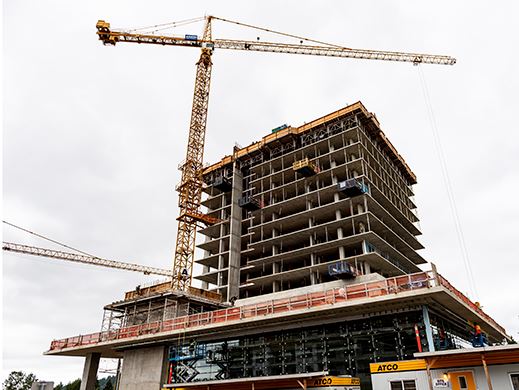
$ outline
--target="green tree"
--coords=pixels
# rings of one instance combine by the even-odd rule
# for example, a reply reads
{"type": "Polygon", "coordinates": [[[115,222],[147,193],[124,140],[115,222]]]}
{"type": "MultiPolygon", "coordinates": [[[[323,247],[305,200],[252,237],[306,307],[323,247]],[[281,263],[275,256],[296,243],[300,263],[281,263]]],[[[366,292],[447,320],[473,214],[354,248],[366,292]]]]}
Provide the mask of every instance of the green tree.
{"type": "Polygon", "coordinates": [[[77,379],[74,381],[69,383],[63,387],[63,390],[79,390],[81,385],[81,379],[77,379]]]}
{"type": "Polygon", "coordinates": [[[112,383],[111,380],[108,380],[105,385],[103,389],[104,390],[113,390],[114,388],[112,383]]]}
{"type": "Polygon", "coordinates": [[[4,390],[29,390],[34,382],[37,380],[35,375],[31,373],[27,374],[21,371],[12,371],[4,382],[3,387],[4,390]]]}

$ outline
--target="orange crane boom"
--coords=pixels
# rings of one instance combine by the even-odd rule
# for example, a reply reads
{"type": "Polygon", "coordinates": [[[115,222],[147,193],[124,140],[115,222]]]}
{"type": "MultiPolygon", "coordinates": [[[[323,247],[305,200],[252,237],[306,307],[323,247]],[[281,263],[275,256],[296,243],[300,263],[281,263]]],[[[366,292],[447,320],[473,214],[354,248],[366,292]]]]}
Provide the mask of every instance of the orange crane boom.
{"type": "Polygon", "coordinates": [[[218,221],[200,212],[200,205],[203,185],[201,177],[202,168],[212,63],[211,58],[214,49],[222,49],[307,55],[376,60],[407,62],[415,64],[431,64],[452,65],[456,63],[456,59],[450,56],[400,52],[354,49],[328,44],[283,33],[275,33],[294,38],[302,39],[300,44],[221,39],[212,39],[211,22],[215,19],[270,32],[272,31],[212,16],[206,16],[203,37],[193,35],[175,36],[138,33],[111,29],[110,23],[99,19],[96,25],[98,38],[107,46],[122,42],[201,48],[201,55],[197,65],[196,77],[186,157],[180,168],[182,172],[180,184],[176,188],[179,193],[179,206],[180,210],[173,268],[172,288],[186,291],[191,284],[193,267],[197,224],[201,222],[207,225],[213,224],[218,221]],[[321,44],[315,45],[303,44],[303,40],[321,44]]]}

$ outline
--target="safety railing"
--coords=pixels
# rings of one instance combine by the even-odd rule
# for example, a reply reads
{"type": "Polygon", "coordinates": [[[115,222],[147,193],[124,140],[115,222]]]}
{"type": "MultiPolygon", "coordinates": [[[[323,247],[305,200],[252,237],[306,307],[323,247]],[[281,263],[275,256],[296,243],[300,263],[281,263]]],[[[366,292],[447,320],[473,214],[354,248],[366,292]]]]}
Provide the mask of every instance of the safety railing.
{"type": "Polygon", "coordinates": [[[466,296],[454,287],[442,276],[438,274],[438,280],[439,284],[445,287],[453,293],[462,301],[466,304],[474,311],[478,313],[488,321],[493,324],[493,326],[500,330],[501,334],[506,334],[506,330],[496,322],[487,314],[483,311],[479,305],[473,302],[466,296]]]}
{"type": "MultiPolygon", "coordinates": [[[[439,281],[435,278],[434,272],[429,271],[389,278],[383,280],[351,285],[319,292],[315,292],[284,299],[277,299],[252,305],[248,305],[189,315],[166,320],[125,327],[119,329],[51,341],[50,351],[90,345],[102,342],[132,338],[144,335],[177,331],[185,331],[189,329],[202,326],[222,324],[228,322],[261,317],[294,311],[303,310],[346,302],[352,300],[398,294],[406,291],[424,289],[437,286],[441,283],[465,302],[470,302],[470,307],[481,313],[481,309],[453,287],[442,277],[438,275],[439,281]]],[[[490,317],[483,314],[497,326],[490,317]]]]}

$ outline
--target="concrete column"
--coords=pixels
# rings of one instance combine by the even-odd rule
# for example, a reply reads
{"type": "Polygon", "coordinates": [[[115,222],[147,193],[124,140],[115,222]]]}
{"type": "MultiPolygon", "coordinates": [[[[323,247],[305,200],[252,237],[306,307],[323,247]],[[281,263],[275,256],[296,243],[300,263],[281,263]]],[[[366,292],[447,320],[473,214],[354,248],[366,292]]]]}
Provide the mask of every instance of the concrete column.
{"type": "MultiPolygon", "coordinates": [[[[273,282],[272,285],[273,292],[276,292],[281,291],[281,282],[278,280],[277,280],[273,282]]],[[[278,263],[273,263],[273,273],[276,274],[280,272],[280,264],[278,263]]]]}
{"type": "MultiPolygon", "coordinates": [[[[224,252],[225,248],[224,247],[224,242],[222,238],[222,237],[226,235],[223,223],[220,227],[219,244],[218,249],[218,253],[220,253],[224,252]]],[[[224,260],[224,256],[219,254],[218,259],[218,270],[225,268],[224,260]]],[[[218,287],[222,287],[222,274],[218,272],[217,277],[217,281],[216,283],[218,287]]]]}
{"type": "Polygon", "coordinates": [[[344,237],[343,234],[343,229],[344,228],[340,227],[338,228],[337,229],[337,233],[338,239],[342,239],[344,237]]]}
{"type": "Polygon", "coordinates": [[[423,312],[423,316],[426,335],[429,351],[430,352],[434,352],[435,350],[431,324],[427,306],[424,305],[422,308],[423,312]]]}
{"type": "Polygon", "coordinates": [[[346,256],[345,247],[341,246],[339,248],[339,257],[340,259],[344,259],[346,256]]]}
{"type": "Polygon", "coordinates": [[[119,389],[124,390],[159,390],[167,380],[168,362],[167,347],[161,346],[157,347],[141,348],[125,351],[123,355],[123,363],[121,373],[121,377],[119,389]]]}
{"type": "Polygon", "coordinates": [[[242,196],[243,190],[243,174],[235,164],[233,174],[233,185],[231,197],[232,200],[230,218],[230,233],[228,278],[227,301],[233,297],[239,298],[240,271],[241,251],[242,210],[237,203],[242,196]]]}
{"type": "MultiPolygon", "coordinates": [[[[311,285],[317,284],[317,273],[314,271],[313,270],[310,274],[310,281],[311,285]]],[[[317,263],[317,259],[315,253],[311,253],[310,257],[311,263],[311,265],[316,265],[317,263]]]]}
{"type": "Polygon", "coordinates": [[[357,214],[360,214],[364,212],[364,207],[363,205],[359,203],[358,205],[357,203],[357,214]]]}
{"type": "Polygon", "coordinates": [[[81,381],[80,390],[95,390],[95,386],[97,377],[97,373],[99,365],[101,354],[99,353],[90,353],[86,355],[85,362],[82,379],[81,381]]]}
{"type": "MultiPolygon", "coordinates": [[[[203,281],[201,286],[203,290],[204,289],[208,289],[209,287],[209,283],[204,281],[203,281]]],[[[205,274],[209,272],[210,271],[210,267],[208,266],[203,266],[203,274],[205,274]]],[[[204,251],[204,257],[208,257],[209,255],[209,251],[204,251]]],[[[206,237],[206,243],[209,239],[209,237],[206,237]]]]}

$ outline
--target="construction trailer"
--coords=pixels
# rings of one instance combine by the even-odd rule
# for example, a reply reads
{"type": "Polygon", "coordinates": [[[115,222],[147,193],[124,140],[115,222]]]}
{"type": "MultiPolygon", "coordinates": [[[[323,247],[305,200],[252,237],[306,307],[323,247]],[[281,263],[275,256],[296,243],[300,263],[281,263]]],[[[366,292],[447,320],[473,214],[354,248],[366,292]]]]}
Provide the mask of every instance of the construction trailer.
{"type": "Polygon", "coordinates": [[[102,332],[53,341],[47,355],[86,356],[83,389],[89,389],[100,357],[123,358],[119,389],[195,388],[203,383],[207,389],[237,386],[237,382],[258,389],[269,380],[294,378],[304,389],[305,379],[326,376],[359,378],[363,389],[371,388],[370,363],[410,360],[413,354],[470,347],[474,340],[474,328],[476,323],[485,336],[483,345],[511,340],[502,327],[439,274],[417,251],[421,249],[412,186],[417,183],[415,175],[382,131],[376,117],[358,102],[299,127],[285,127],[244,148],[235,148],[232,154],[204,169],[206,215],[219,221],[199,230],[207,238],[198,245],[204,255],[196,261],[204,270],[197,277],[204,289],[178,292],[165,283],[129,291],[123,300],[106,306],[102,332]]]}
{"type": "Polygon", "coordinates": [[[374,389],[385,389],[388,385],[404,390],[419,390],[449,388],[453,390],[519,390],[519,345],[515,344],[492,346],[468,349],[461,349],[416,353],[413,360],[370,364],[374,389]]]}

